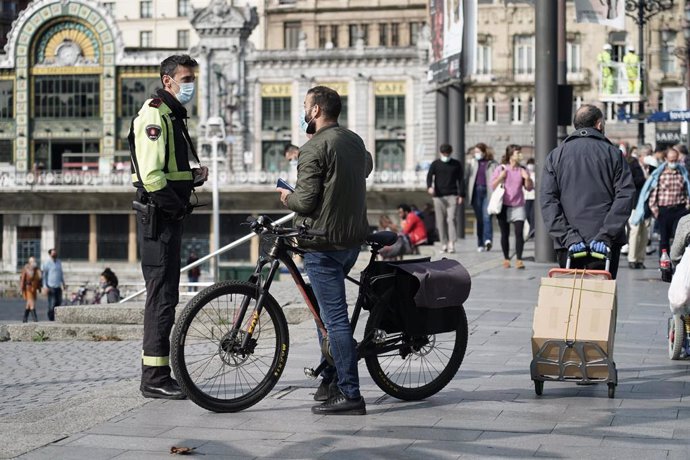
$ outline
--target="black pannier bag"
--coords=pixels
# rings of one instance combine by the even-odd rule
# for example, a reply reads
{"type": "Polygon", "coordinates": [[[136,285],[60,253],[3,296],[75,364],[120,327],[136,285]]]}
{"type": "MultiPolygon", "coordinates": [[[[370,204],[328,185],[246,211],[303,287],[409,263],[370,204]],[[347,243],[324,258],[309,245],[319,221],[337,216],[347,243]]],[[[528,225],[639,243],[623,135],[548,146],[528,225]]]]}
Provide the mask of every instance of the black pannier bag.
{"type": "Polygon", "coordinates": [[[387,311],[380,327],[389,333],[402,332],[413,335],[435,334],[456,330],[460,317],[460,308],[468,297],[471,289],[471,281],[469,273],[457,260],[445,259],[431,262],[428,258],[391,262],[376,262],[369,267],[369,287],[365,304],[365,309],[383,308],[387,311]]]}

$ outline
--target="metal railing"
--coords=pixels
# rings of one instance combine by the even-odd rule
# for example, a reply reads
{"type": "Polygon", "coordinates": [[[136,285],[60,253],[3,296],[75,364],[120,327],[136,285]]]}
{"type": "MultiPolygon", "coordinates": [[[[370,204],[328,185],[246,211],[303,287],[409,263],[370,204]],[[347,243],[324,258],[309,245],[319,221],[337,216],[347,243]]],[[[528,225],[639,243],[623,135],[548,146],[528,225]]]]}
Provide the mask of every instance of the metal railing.
{"type": "MultiPolygon", "coordinates": [[[[243,244],[250,241],[253,238],[259,236],[252,232],[205,256],[192,263],[181,268],[180,273],[183,273],[208,261],[214,257],[218,256],[243,244]]],[[[146,292],[146,289],[142,289],[133,294],[122,299],[119,303],[123,303],[133,299],[146,292]]],[[[289,221],[294,218],[295,213],[293,212],[273,222],[276,224],[281,224],[289,221]]]]}

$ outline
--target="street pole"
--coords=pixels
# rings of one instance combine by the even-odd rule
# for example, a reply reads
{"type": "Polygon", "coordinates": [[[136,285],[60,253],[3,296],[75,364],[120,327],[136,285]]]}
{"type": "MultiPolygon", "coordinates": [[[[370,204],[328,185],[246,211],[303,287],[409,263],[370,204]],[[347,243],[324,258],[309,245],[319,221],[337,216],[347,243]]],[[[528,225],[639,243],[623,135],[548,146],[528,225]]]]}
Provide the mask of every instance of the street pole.
{"type": "Polygon", "coordinates": [[[640,3],[638,7],[638,43],[640,68],[639,69],[640,87],[639,96],[640,98],[638,108],[638,148],[642,146],[645,142],[645,126],[644,122],[645,104],[645,99],[644,97],[646,89],[644,64],[646,61],[644,57],[644,25],[645,25],[644,10],[645,0],[640,0],[640,3]]]}
{"type": "MultiPolygon", "coordinates": [[[[567,84],[567,58],[566,35],[566,4],[565,0],[558,0],[558,23],[557,28],[558,32],[558,47],[557,80],[559,87],[567,84]]],[[[557,138],[561,143],[567,136],[567,126],[559,125],[557,138]]]]}
{"type": "MultiPolygon", "coordinates": [[[[536,0],[535,8],[536,20],[536,96],[535,142],[537,171],[536,183],[541,184],[541,172],[545,163],[548,153],[557,146],[557,96],[558,92],[557,77],[557,44],[558,38],[557,3],[552,0],[536,0]]],[[[537,193],[535,203],[535,257],[537,262],[550,263],[555,260],[553,245],[543,221],[539,193],[537,193]]]]}
{"type": "MultiPolygon", "coordinates": [[[[211,140],[212,144],[212,232],[213,236],[212,243],[212,251],[216,251],[220,248],[219,239],[219,230],[220,226],[219,219],[219,195],[218,172],[218,146],[219,140],[217,136],[213,136],[211,140]]],[[[219,268],[220,256],[216,256],[213,260],[212,269],[214,283],[219,280],[219,268]]]]}

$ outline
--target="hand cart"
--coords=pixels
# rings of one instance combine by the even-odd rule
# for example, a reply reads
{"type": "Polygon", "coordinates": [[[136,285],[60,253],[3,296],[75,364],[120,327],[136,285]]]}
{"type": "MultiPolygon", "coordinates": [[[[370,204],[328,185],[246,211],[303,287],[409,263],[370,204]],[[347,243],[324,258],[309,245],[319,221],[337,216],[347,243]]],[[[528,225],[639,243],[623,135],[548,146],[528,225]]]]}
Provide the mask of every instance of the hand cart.
{"type": "MultiPolygon", "coordinates": [[[[543,394],[544,381],[565,381],[583,385],[606,383],[608,387],[608,398],[614,398],[617,384],[617,370],[614,362],[597,343],[575,340],[547,340],[540,348],[531,362],[530,366],[531,378],[534,382],[535,392],[539,397],[543,394]],[[539,364],[559,369],[557,375],[544,375],[537,372],[539,364]],[[606,377],[594,377],[595,370],[606,369],[606,377]],[[568,350],[572,350],[569,355],[575,354],[577,359],[563,360],[568,350]],[[574,368],[578,369],[580,377],[565,374],[574,368]],[[554,349],[558,351],[558,358],[551,357],[554,349]]],[[[549,278],[579,276],[586,279],[600,279],[611,280],[610,267],[610,252],[605,255],[592,252],[569,253],[565,269],[551,269],[548,274],[549,278]],[[570,269],[571,260],[583,257],[589,256],[606,260],[604,270],[592,270],[570,269]]]]}

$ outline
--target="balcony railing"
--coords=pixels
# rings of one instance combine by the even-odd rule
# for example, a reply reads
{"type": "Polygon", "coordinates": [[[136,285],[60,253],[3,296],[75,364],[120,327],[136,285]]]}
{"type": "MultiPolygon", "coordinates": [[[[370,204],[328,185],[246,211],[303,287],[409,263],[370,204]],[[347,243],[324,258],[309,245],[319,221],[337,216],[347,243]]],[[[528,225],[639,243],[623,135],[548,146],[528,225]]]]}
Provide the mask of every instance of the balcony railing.
{"type": "MultiPolygon", "coordinates": [[[[86,170],[82,171],[68,170],[61,170],[30,172],[7,171],[0,171],[0,188],[23,188],[80,187],[93,187],[114,186],[131,187],[131,173],[127,170],[101,173],[97,170],[86,170]]],[[[219,187],[240,188],[248,186],[264,186],[273,190],[278,179],[292,177],[288,171],[268,172],[260,171],[236,172],[218,171],[219,187]]],[[[386,170],[375,170],[369,177],[366,183],[370,186],[385,186],[425,187],[427,170],[401,170],[394,171],[386,170]]]]}

